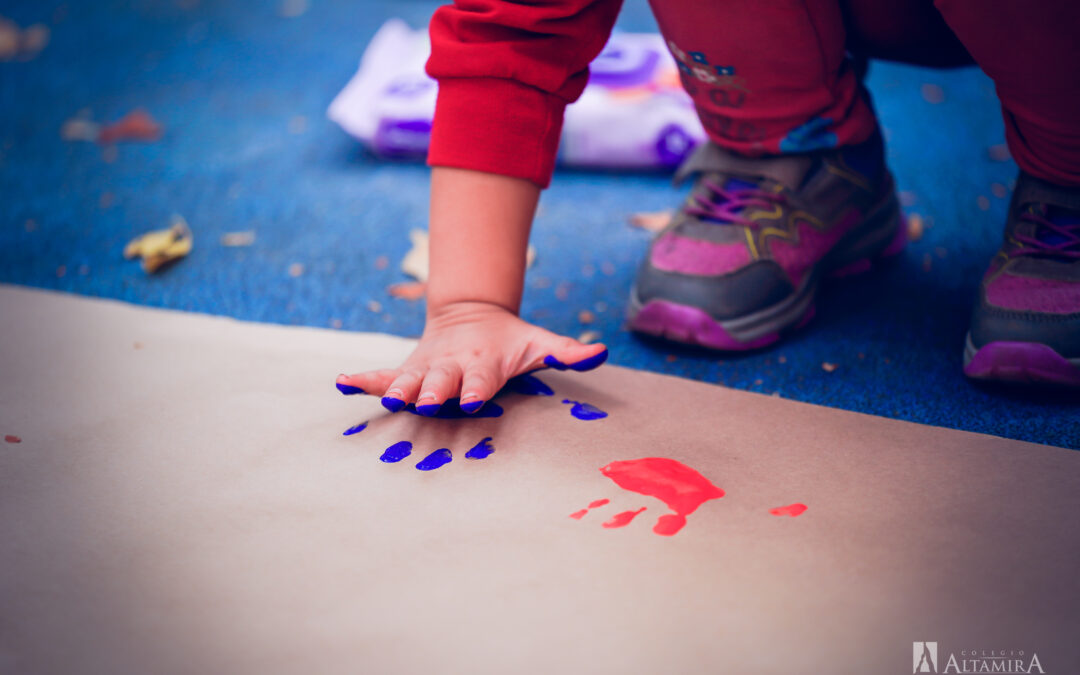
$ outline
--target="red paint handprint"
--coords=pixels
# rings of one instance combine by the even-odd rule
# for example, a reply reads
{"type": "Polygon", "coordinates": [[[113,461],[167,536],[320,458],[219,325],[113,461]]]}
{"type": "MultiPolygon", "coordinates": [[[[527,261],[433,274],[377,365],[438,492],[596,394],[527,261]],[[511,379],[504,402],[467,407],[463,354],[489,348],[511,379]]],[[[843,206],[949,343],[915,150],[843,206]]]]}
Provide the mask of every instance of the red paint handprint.
{"type": "MultiPolygon", "coordinates": [[[[653,527],[655,534],[670,536],[681,530],[686,523],[686,517],[707,501],[723,497],[725,493],[695,470],[675,460],[664,458],[642,458],[642,459],[613,462],[600,469],[602,473],[624,489],[644,495],[659,498],[675,513],[662,515],[653,527]]],[[[646,508],[634,511],[628,511],[617,514],[610,520],[604,523],[605,528],[623,527],[646,508]]],[[[578,520],[589,510],[606,504],[608,500],[596,500],[585,509],[570,515],[578,520]]]]}
{"type": "MultiPolygon", "coordinates": [[[[599,470],[623,489],[644,495],[659,498],[675,513],[661,515],[652,529],[657,535],[670,536],[680,531],[686,524],[687,517],[707,501],[723,497],[726,493],[695,470],[675,460],[666,458],[642,458],[642,459],[612,462],[599,470]]],[[[622,511],[603,523],[603,528],[617,528],[626,526],[647,507],[642,507],[636,510],[622,511]]],[[[796,503],[768,510],[771,515],[796,517],[808,510],[804,504],[796,503]]],[[[580,520],[591,510],[609,504],[609,499],[599,499],[590,503],[588,507],[570,514],[571,518],[580,520]]]]}

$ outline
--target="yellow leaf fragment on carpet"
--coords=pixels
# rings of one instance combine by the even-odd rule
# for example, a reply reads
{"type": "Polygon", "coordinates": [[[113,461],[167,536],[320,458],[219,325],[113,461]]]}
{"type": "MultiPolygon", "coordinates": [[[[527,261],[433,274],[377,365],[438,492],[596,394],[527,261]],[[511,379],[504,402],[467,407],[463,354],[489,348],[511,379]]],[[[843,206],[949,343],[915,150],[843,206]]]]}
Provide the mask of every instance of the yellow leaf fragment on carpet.
{"type": "Polygon", "coordinates": [[[142,259],[142,268],[148,273],[154,273],[167,263],[189,255],[193,245],[193,236],[187,223],[182,216],[174,215],[171,226],[167,229],[148,232],[135,238],[126,245],[123,253],[125,258],[130,259],[138,257],[142,259]]]}
{"type": "Polygon", "coordinates": [[[409,300],[416,300],[424,297],[426,290],[426,282],[404,282],[390,285],[387,290],[392,297],[409,300]]]}
{"type": "Polygon", "coordinates": [[[673,213],[672,211],[666,210],[655,212],[640,212],[632,214],[628,219],[629,224],[635,227],[641,228],[651,232],[657,232],[663,229],[670,223],[673,213]]]}
{"type": "Polygon", "coordinates": [[[600,332],[592,330],[587,330],[578,335],[578,341],[584,344],[590,344],[599,340],[601,336],[600,332]]]}
{"type": "Polygon", "coordinates": [[[907,220],[908,227],[907,230],[908,239],[913,242],[921,239],[924,233],[924,223],[922,217],[918,214],[911,214],[907,220]]]}
{"type": "MultiPolygon", "coordinates": [[[[408,235],[413,246],[402,259],[401,266],[402,271],[420,282],[427,282],[429,275],[429,238],[427,230],[413,229],[408,235]]],[[[526,259],[526,268],[531,267],[535,261],[536,255],[535,249],[530,245],[527,250],[526,259]]]]}

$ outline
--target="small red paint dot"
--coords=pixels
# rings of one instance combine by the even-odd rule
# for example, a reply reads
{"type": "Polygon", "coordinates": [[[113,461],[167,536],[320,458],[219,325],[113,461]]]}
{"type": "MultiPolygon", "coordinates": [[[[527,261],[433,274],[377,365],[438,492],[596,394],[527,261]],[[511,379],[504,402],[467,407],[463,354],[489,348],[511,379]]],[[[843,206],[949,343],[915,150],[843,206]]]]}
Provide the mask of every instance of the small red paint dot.
{"type": "Polygon", "coordinates": [[[6,435],[4,440],[8,443],[20,443],[23,441],[20,437],[13,435],[6,435]]]}
{"type": "Polygon", "coordinates": [[[786,516],[797,517],[806,511],[807,507],[803,504],[799,503],[789,505],[770,509],[770,514],[777,516],[786,516]]]}

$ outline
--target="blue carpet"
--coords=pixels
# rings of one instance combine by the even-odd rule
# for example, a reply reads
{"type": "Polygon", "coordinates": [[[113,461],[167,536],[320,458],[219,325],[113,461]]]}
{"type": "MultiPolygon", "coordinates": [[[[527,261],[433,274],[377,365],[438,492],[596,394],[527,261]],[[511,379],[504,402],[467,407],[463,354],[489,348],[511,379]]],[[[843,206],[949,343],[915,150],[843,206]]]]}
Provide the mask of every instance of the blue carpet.
{"type": "MultiPolygon", "coordinates": [[[[0,12],[23,25],[42,21],[52,27],[52,42],[30,62],[0,63],[0,281],[250,320],[418,335],[423,327],[423,304],[389,298],[384,288],[405,278],[396,265],[409,247],[407,230],[426,225],[427,171],[420,164],[383,162],[368,155],[323,116],[328,102],[350,77],[368,39],[383,21],[395,15],[422,26],[436,3],[425,0],[312,0],[310,10],[296,18],[282,18],[272,1],[142,0],[118,1],[0,0],[0,12]],[[96,144],[64,142],[59,133],[63,121],[88,108],[97,120],[112,120],[141,105],[168,129],[160,143],[120,145],[111,163],[96,144]],[[149,277],[120,254],[128,238],[166,225],[174,212],[184,215],[197,235],[193,255],[158,276],[149,277]],[[254,247],[226,248],[217,243],[222,233],[250,229],[258,233],[254,247]],[[305,266],[298,278],[287,273],[293,262],[305,266]],[[377,257],[388,256],[389,268],[376,269],[377,257]]],[[[624,224],[629,213],[670,208],[681,198],[666,176],[561,171],[544,197],[533,237],[539,260],[529,274],[523,315],[552,330],[578,336],[585,328],[600,331],[615,364],[663,372],[793,399],[937,425],[1080,449],[1080,408],[1075,397],[972,386],[960,375],[960,356],[971,302],[984,267],[998,245],[1007,200],[999,194],[1016,176],[1013,162],[992,160],[987,150],[1004,139],[992,83],[976,70],[937,72],[875,63],[869,79],[889,140],[889,157],[910,213],[919,213],[930,227],[895,263],[856,280],[827,286],[810,329],[772,351],[726,358],[638,340],[622,327],[627,290],[649,235],[624,224]],[[931,105],[919,92],[924,82],[941,86],[945,101],[931,105]],[[598,320],[586,328],[577,322],[579,309],[592,309],[598,320]]],[[[644,0],[633,0],[619,21],[626,30],[654,30],[644,0]]]]}

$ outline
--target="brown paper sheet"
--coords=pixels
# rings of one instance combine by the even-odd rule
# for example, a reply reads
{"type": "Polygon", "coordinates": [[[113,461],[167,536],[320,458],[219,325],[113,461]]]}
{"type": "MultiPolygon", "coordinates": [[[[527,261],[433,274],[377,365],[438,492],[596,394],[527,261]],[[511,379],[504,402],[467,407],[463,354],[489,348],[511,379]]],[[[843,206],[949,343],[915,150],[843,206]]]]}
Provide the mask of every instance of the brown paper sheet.
{"type": "Polygon", "coordinates": [[[332,387],[336,374],[392,364],[409,352],[411,342],[393,337],[252,324],[0,286],[3,321],[0,366],[0,432],[22,440],[0,443],[0,673],[911,673],[915,640],[936,642],[939,673],[962,650],[1022,650],[1048,673],[1080,673],[1080,453],[851,413],[607,366],[588,374],[542,373],[555,397],[506,396],[503,417],[455,421],[386,414],[369,396],[342,396],[332,387]],[[701,506],[674,537],[657,536],[651,527],[668,509],[661,501],[621,489],[597,470],[613,461],[649,457],[676,458],[727,492],[701,506]],[[588,402],[610,413],[606,420],[573,419],[562,398],[588,402]],[[401,439],[415,443],[414,455],[396,465],[378,461],[383,449],[401,439]],[[450,448],[454,461],[429,473],[413,467],[428,451],[450,448]],[[466,461],[463,452],[488,435],[497,451],[484,460],[466,461]],[[648,507],[625,528],[601,527],[614,513],[648,507]],[[808,505],[799,517],[773,516],[769,509],[793,503],[808,505]],[[603,497],[612,501],[576,521],[568,515],[603,497]],[[370,427],[347,438],[341,431],[367,419],[370,427]]]}

